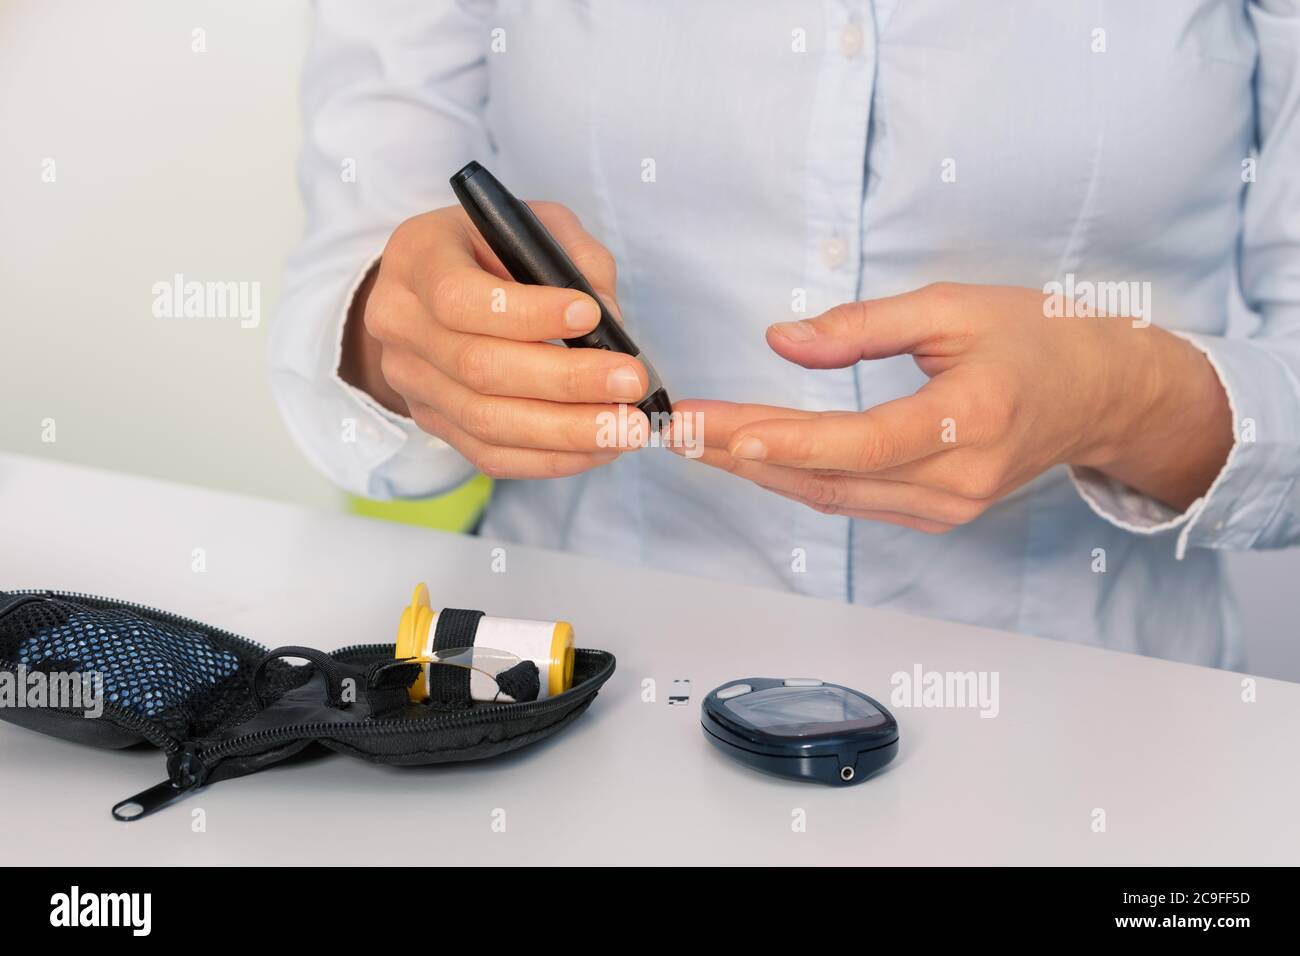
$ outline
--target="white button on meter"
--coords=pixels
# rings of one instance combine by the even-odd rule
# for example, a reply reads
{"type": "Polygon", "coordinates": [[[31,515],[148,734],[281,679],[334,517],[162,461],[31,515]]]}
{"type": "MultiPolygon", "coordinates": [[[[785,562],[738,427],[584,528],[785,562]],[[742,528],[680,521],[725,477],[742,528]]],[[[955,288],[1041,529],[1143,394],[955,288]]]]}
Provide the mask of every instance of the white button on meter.
{"type": "Polygon", "coordinates": [[[729,686],[717,691],[716,697],[720,699],[729,699],[749,693],[752,691],[751,685],[742,683],[729,686]]]}
{"type": "Polygon", "coordinates": [[[823,686],[823,681],[817,679],[797,678],[788,678],[784,680],[784,686],[791,687],[816,687],[823,686]]]}

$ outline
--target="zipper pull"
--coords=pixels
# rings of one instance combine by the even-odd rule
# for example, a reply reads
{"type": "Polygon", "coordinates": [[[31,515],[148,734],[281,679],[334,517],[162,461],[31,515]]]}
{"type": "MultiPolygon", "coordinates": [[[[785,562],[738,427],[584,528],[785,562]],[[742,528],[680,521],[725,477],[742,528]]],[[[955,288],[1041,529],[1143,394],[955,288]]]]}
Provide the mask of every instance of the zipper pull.
{"type": "Polygon", "coordinates": [[[199,785],[204,777],[202,765],[198,760],[194,746],[189,744],[178,758],[173,778],[162,782],[116,804],[112,808],[112,815],[117,821],[128,822],[140,819],[171,803],[199,785]]]}
{"type": "Polygon", "coordinates": [[[154,786],[113,806],[112,815],[117,821],[130,822],[148,815],[177,799],[193,787],[189,786],[180,786],[168,780],[154,786]]]}

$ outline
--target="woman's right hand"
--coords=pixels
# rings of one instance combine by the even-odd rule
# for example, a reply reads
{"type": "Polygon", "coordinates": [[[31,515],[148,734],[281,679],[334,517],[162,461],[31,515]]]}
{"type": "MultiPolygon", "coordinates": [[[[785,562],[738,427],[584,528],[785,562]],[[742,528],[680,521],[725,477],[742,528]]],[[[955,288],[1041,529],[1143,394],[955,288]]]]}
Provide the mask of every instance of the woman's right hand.
{"type": "MultiPolygon", "coordinates": [[[[627,436],[649,436],[649,422],[635,406],[649,387],[646,368],[632,356],[600,349],[570,348],[547,341],[589,333],[600,320],[595,300],[578,291],[515,283],[458,205],[436,210],[405,221],[392,233],[378,265],[365,280],[353,302],[345,334],[340,375],[394,412],[410,416],[423,430],[448,442],[485,474],[497,478],[550,478],[576,474],[611,461],[630,447],[611,447],[608,415],[626,403],[627,436]]],[[[572,212],[558,203],[529,204],[616,316],[614,259],[609,252],[586,232],[572,212]]]]}

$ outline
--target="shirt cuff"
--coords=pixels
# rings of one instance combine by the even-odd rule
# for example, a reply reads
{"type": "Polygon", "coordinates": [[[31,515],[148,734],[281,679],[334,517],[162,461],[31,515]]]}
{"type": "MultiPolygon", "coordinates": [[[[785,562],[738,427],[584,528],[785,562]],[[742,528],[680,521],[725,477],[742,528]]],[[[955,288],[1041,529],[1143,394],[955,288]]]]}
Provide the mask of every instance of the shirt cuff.
{"type": "Polygon", "coordinates": [[[1283,508],[1300,470],[1300,447],[1295,438],[1298,428],[1297,383],[1279,360],[1252,340],[1171,331],[1200,350],[1208,359],[1226,393],[1232,417],[1234,441],[1225,463],[1205,494],[1180,512],[1090,468],[1070,466],[1070,476],[1079,494],[1094,512],[1114,526],[1137,534],[1156,535],[1176,532],[1175,557],[1181,561],[1189,547],[1239,550],[1282,545],[1297,534],[1296,518],[1283,508]]]}
{"type": "Polygon", "coordinates": [[[338,373],[347,316],[359,286],[379,258],[379,235],[361,255],[338,254],[333,264],[323,264],[315,274],[300,275],[281,303],[280,314],[272,328],[269,357],[272,390],[286,428],[309,461],[339,487],[371,499],[435,497],[455,488],[473,476],[476,469],[450,445],[420,430],[410,418],[390,412],[362,391],[345,383],[338,373]],[[349,282],[336,276],[350,276],[355,263],[365,258],[366,266],[349,282]]]}
{"type": "Polygon", "coordinates": [[[476,469],[444,440],[425,432],[409,417],[391,411],[363,390],[345,382],[339,373],[347,321],[357,293],[372,269],[379,263],[380,255],[375,255],[365,265],[350,284],[334,323],[334,350],[329,375],[331,383],[343,392],[349,405],[355,411],[357,438],[363,438],[370,447],[369,475],[365,497],[377,499],[432,497],[452,490],[474,476],[476,469]]]}

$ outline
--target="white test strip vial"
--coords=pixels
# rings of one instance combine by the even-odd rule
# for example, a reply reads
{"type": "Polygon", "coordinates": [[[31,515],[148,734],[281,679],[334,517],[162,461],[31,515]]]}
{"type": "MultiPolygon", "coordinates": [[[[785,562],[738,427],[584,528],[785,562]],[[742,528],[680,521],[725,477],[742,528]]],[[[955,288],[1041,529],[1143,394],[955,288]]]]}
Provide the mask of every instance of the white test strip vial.
{"type": "MultiPolygon", "coordinates": [[[[521,660],[531,660],[537,665],[539,677],[539,700],[560,694],[572,687],[574,667],[574,631],[570,623],[492,617],[484,615],[479,621],[474,640],[475,646],[511,654],[521,660]]],[[[422,583],[416,587],[411,603],[403,612],[399,625],[395,653],[397,659],[423,659],[420,677],[409,687],[409,697],[416,702],[426,702],[430,696],[430,666],[450,666],[426,663],[432,654],[439,612],[431,607],[427,586],[422,583]]],[[[492,677],[480,670],[471,670],[470,691],[472,700],[491,701],[500,699],[498,686],[492,677]]]]}

